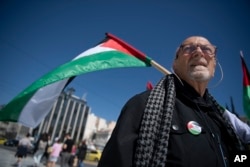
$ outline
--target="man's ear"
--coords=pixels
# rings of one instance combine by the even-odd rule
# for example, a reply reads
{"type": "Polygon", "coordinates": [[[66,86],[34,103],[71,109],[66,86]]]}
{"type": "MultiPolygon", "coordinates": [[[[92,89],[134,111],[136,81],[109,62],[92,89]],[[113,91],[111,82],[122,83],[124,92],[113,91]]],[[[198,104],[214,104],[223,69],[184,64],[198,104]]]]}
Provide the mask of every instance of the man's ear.
{"type": "Polygon", "coordinates": [[[214,69],[215,69],[217,64],[217,60],[215,58],[214,65],[214,69]]]}
{"type": "Polygon", "coordinates": [[[217,63],[217,62],[216,58],[214,62],[214,67],[212,76],[214,77],[214,75],[217,63]]]}

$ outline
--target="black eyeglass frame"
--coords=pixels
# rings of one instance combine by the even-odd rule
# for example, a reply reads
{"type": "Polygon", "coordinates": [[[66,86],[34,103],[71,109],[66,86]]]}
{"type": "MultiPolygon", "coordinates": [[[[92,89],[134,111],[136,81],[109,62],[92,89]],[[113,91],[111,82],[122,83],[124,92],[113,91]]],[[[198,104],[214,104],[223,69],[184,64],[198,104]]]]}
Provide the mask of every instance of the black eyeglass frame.
{"type": "Polygon", "coordinates": [[[191,54],[198,48],[196,47],[200,47],[200,48],[204,54],[207,54],[211,57],[215,57],[217,52],[217,47],[215,45],[209,44],[204,45],[198,44],[197,45],[193,44],[181,44],[179,47],[179,49],[178,54],[181,49],[183,52],[183,47],[185,46],[192,45],[190,46],[195,46],[196,48],[196,49],[189,53],[187,54],[191,54]],[[204,46],[202,47],[207,46],[212,46],[214,49],[213,53],[209,54],[210,53],[204,53],[201,46],[204,46]],[[210,56],[213,55],[215,56],[210,56]]]}

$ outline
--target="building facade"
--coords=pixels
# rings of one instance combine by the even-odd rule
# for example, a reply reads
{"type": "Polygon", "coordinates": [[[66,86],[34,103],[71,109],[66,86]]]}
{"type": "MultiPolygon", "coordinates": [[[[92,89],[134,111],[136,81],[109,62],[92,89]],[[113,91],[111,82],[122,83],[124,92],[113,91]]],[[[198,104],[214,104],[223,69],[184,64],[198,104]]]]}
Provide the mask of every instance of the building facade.
{"type": "Polygon", "coordinates": [[[103,149],[110,137],[116,124],[116,122],[114,121],[108,121],[102,118],[98,117],[93,113],[90,113],[86,124],[85,135],[85,139],[87,139],[89,143],[91,143],[96,149],[101,150],[103,149]]]}
{"type": "Polygon", "coordinates": [[[85,100],[81,99],[78,97],[73,95],[72,92],[62,92],[61,94],[55,103],[51,111],[45,118],[37,128],[33,130],[33,135],[38,136],[43,133],[48,133],[51,137],[52,141],[55,137],[63,137],[66,133],[70,133],[72,137],[75,141],[80,141],[84,139],[84,136],[87,119],[91,109],[90,108],[85,100]]]}

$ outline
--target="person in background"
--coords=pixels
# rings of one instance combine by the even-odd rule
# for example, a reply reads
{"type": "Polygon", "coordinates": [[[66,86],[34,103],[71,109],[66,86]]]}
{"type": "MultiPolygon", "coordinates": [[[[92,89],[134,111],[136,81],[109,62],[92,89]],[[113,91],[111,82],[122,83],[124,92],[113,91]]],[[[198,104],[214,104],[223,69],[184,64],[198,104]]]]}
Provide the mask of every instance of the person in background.
{"type": "Polygon", "coordinates": [[[217,48],[206,38],[199,36],[193,36],[184,40],[177,50],[173,64],[174,74],[170,74],[163,77],[154,88],[136,95],[129,100],[124,106],[119,117],[115,128],[110,138],[103,151],[98,167],[149,167],[166,167],[173,166],[184,167],[188,166],[211,167],[225,167],[229,166],[235,152],[240,151],[245,151],[246,147],[239,137],[230,121],[223,116],[225,110],[217,102],[209,92],[207,88],[209,81],[214,77],[217,60],[216,54],[217,48]]]}
{"type": "Polygon", "coordinates": [[[76,153],[78,160],[78,167],[84,167],[84,162],[83,162],[85,158],[87,151],[87,147],[86,140],[83,140],[79,145],[78,147],[77,154],[76,153]]]}
{"type": "Polygon", "coordinates": [[[15,165],[15,166],[20,167],[21,167],[22,159],[26,157],[28,152],[28,149],[33,146],[30,139],[30,134],[28,133],[27,132],[26,136],[19,141],[16,154],[14,155],[17,157],[17,161],[15,165]]]}
{"type": "Polygon", "coordinates": [[[37,150],[35,152],[33,157],[35,164],[34,166],[37,167],[39,166],[41,159],[43,155],[46,150],[46,146],[48,141],[47,140],[47,136],[44,134],[42,134],[42,135],[38,141],[37,148],[37,150]]]}
{"type": "Polygon", "coordinates": [[[239,136],[242,141],[247,144],[250,144],[250,126],[241,120],[234,114],[227,110],[226,109],[223,115],[223,116],[231,122],[236,132],[239,136]]]}
{"type": "Polygon", "coordinates": [[[63,145],[60,138],[58,137],[55,138],[55,143],[53,144],[51,148],[51,153],[50,151],[48,160],[47,164],[47,167],[55,167],[56,165],[56,163],[59,157],[62,150],[62,147],[63,145]]]}
{"type": "Polygon", "coordinates": [[[75,142],[72,147],[70,160],[69,163],[70,166],[75,167],[77,163],[77,158],[76,154],[77,150],[77,145],[75,142]]]}
{"type": "Polygon", "coordinates": [[[60,163],[61,167],[69,167],[69,162],[71,155],[72,145],[73,147],[74,141],[72,139],[70,135],[70,133],[67,133],[65,136],[65,140],[63,144],[63,148],[61,154],[61,159],[60,163]]]}
{"type": "Polygon", "coordinates": [[[46,165],[49,157],[49,153],[47,151],[50,146],[52,146],[52,144],[51,135],[47,133],[43,134],[46,136],[47,140],[47,142],[44,154],[43,153],[42,159],[45,165],[46,165]]]}

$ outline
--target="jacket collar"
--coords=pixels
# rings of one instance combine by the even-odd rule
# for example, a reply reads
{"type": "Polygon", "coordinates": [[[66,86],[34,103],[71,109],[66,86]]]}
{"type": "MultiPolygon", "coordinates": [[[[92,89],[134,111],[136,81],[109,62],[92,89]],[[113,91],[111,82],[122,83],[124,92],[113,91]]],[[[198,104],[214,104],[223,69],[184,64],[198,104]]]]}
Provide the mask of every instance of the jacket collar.
{"type": "Polygon", "coordinates": [[[198,94],[194,88],[186,82],[184,80],[180,80],[183,82],[181,83],[179,79],[175,76],[176,95],[176,96],[182,98],[184,98],[189,102],[194,103],[201,107],[211,107],[213,105],[211,101],[208,96],[208,91],[206,88],[206,90],[203,97],[198,94]]]}

